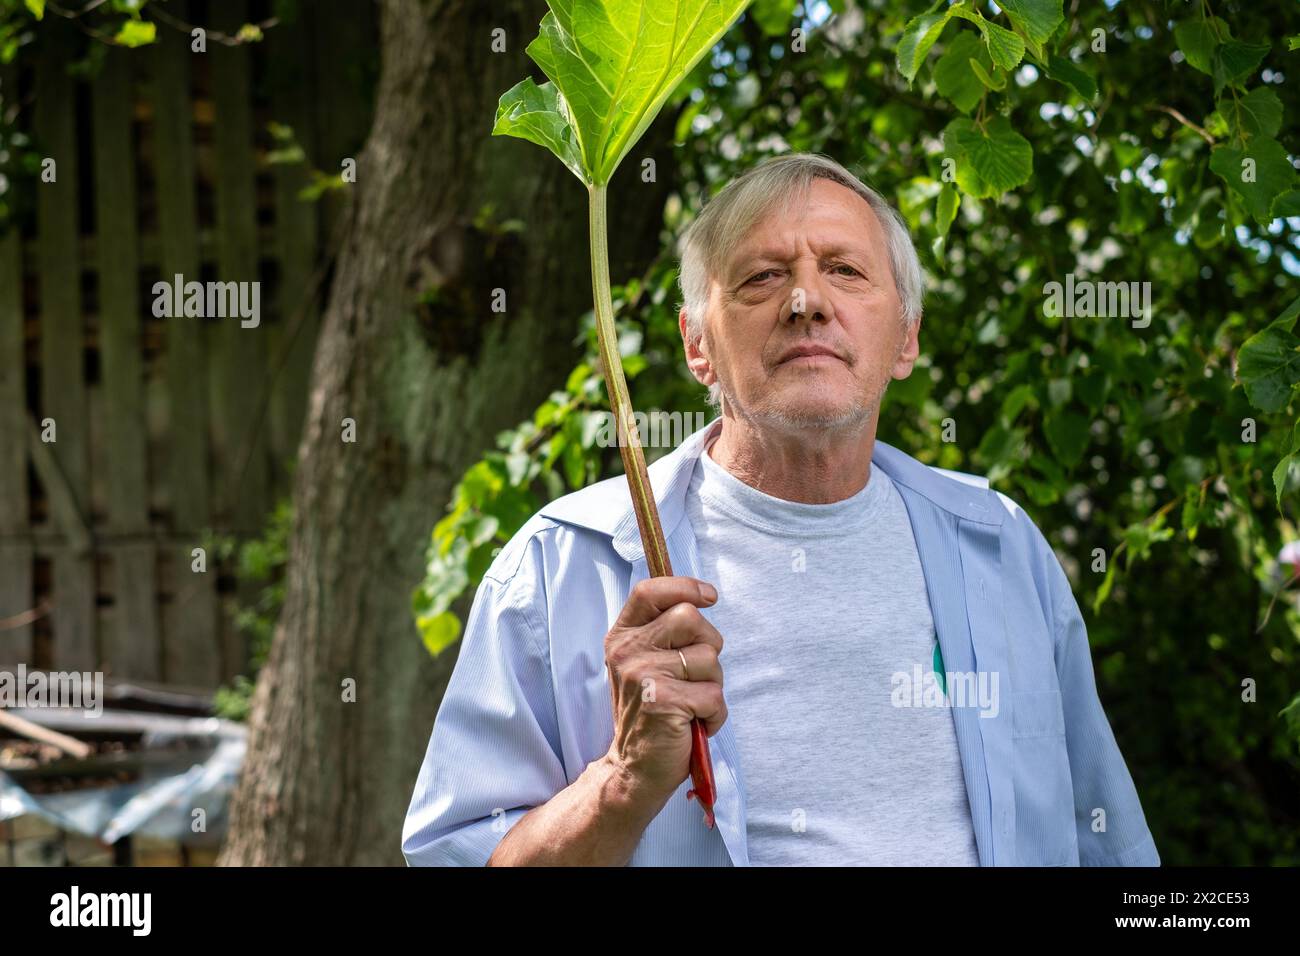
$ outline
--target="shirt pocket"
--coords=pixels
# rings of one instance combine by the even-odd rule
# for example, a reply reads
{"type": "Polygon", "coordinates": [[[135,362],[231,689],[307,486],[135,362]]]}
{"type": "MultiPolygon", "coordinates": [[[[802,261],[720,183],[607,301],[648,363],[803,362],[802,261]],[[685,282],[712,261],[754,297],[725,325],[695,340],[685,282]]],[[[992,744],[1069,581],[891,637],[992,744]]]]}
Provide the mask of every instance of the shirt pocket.
{"type": "Polygon", "coordinates": [[[1059,690],[1011,693],[1013,749],[1015,754],[1016,845],[1019,864],[1031,866],[1065,866],[1078,865],[1074,796],[1066,743],[1062,696],[1059,690]]]}
{"type": "Polygon", "coordinates": [[[1012,736],[1016,739],[1042,737],[1064,737],[1065,731],[1062,696],[1059,690],[1014,692],[1010,695],[1012,707],[1012,736]]]}

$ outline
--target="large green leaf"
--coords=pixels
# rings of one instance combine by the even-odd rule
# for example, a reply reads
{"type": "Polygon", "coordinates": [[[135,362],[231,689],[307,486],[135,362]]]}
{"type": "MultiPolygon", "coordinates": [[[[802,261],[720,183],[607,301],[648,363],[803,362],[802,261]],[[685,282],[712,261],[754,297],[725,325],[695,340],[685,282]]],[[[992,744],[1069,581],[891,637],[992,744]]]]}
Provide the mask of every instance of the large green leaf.
{"type": "Polygon", "coordinates": [[[1300,421],[1297,421],[1294,427],[1290,445],[1290,451],[1275,466],[1272,476],[1275,488],[1277,508],[1281,510],[1281,497],[1286,486],[1292,464],[1300,459],[1300,421]]]}
{"type": "Polygon", "coordinates": [[[1025,51],[1025,42],[1015,33],[991,22],[985,22],[983,30],[990,55],[996,65],[1007,71],[1013,70],[1023,59],[1025,51]]]}
{"type": "Polygon", "coordinates": [[[582,158],[573,130],[565,115],[563,105],[557,89],[549,82],[538,87],[531,78],[525,78],[500,99],[493,135],[505,134],[523,138],[547,147],[580,179],[584,178],[582,158]]]}
{"type": "Polygon", "coordinates": [[[1016,33],[986,19],[965,0],[950,8],[948,15],[965,19],[977,26],[985,42],[994,64],[1004,70],[1011,71],[1021,62],[1025,53],[1025,41],[1016,33]]]}
{"type": "Polygon", "coordinates": [[[1063,0],[1006,0],[998,4],[1018,31],[1026,38],[1037,56],[1042,60],[1044,53],[1043,46],[1064,20],[1063,7],[1063,0]]]}
{"type": "Polygon", "coordinates": [[[1096,81],[1092,76],[1066,57],[1050,53],[1047,64],[1047,72],[1050,78],[1067,85],[1073,89],[1086,100],[1092,101],[1097,95],[1097,88],[1096,81]]]}
{"type": "Polygon", "coordinates": [[[1219,36],[1227,33],[1227,23],[1215,17],[1212,21],[1196,19],[1179,23],[1174,30],[1175,40],[1189,65],[1201,72],[1208,74],[1214,74],[1214,53],[1220,43],[1219,36]]]}
{"type": "Polygon", "coordinates": [[[929,51],[938,39],[952,14],[951,10],[940,10],[946,5],[946,0],[937,0],[930,8],[907,23],[897,46],[896,57],[899,71],[911,83],[929,51]]]}
{"type": "Polygon", "coordinates": [[[934,66],[933,76],[939,92],[954,103],[963,113],[969,113],[985,94],[985,85],[972,67],[972,60],[981,61],[985,70],[991,70],[992,63],[984,46],[972,31],[964,30],[957,34],[934,66]]]}
{"type": "Polygon", "coordinates": [[[1283,108],[1277,93],[1266,87],[1258,87],[1243,95],[1223,98],[1217,102],[1218,112],[1234,127],[1248,136],[1274,137],[1281,127],[1283,108]]]}
{"type": "Polygon", "coordinates": [[[1222,44],[1215,49],[1213,61],[1213,73],[1216,95],[1227,85],[1236,85],[1248,77],[1253,73],[1270,49],[1270,45],[1266,43],[1253,43],[1231,40],[1222,44]]]}
{"type": "Polygon", "coordinates": [[[962,191],[977,198],[995,197],[1028,181],[1032,173],[1033,152],[1029,142],[1012,128],[1010,121],[1005,116],[995,116],[982,127],[971,120],[962,117],[953,121],[944,130],[945,151],[956,160],[956,180],[962,191]]]}
{"type": "Polygon", "coordinates": [[[1251,337],[1242,345],[1237,358],[1237,377],[1243,384],[1248,400],[1256,407],[1268,413],[1278,412],[1288,404],[1293,388],[1300,383],[1300,340],[1292,331],[1300,314],[1300,298],[1296,298],[1283,313],[1265,328],[1251,337]]]}
{"type": "Polygon", "coordinates": [[[750,0],[548,0],[549,11],[541,22],[539,35],[525,50],[551,81],[539,87],[525,79],[501,97],[493,135],[512,135],[546,146],[585,182],[596,187],[606,185],[618,165],[653,120],[673,90],[747,6],[750,0]]]}
{"type": "Polygon", "coordinates": [[[1230,188],[1241,196],[1252,215],[1261,224],[1268,224],[1273,218],[1272,208],[1275,199],[1295,187],[1296,172],[1289,159],[1285,148],[1276,140],[1258,137],[1251,140],[1245,149],[1224,145],[1212,149],[1209,167],[1225,181],[1230,188]]]}

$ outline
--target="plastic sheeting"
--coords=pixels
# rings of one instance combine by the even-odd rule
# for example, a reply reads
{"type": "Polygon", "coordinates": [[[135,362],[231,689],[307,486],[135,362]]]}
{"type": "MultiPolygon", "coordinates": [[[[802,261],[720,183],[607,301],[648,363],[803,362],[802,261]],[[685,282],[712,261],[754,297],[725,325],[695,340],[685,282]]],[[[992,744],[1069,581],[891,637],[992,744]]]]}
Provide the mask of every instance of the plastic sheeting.
{"type": "Polygon", "coordinates": [[[10,774],[0,771],[0,822],[32,813],[65,830],[95,837],[110,844],[130,834],[142,834],[192,845],[209,846],[218,845],[226,829],[229,802],[246,749],[246,728],[241,724],[216,718],[199,718],[106,709],[97,719],[74,710],[40,709],[14,712],[46,727],[76,736],[78,731],[114,732],[141,733],[140,748],[161,756],[140,768],[139,779],[128,783],[48,794],[31,794],[10,774]],[[204,829],[196,828],[201,818],[204,829]]]}

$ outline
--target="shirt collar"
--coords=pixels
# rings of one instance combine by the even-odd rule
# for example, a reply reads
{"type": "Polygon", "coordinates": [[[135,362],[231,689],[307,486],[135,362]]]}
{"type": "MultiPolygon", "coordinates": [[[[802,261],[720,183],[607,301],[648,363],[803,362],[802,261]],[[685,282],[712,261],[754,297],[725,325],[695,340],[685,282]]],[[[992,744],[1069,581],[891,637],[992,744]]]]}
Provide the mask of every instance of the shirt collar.
{"type": "MultiPolygon", "coordinates": [[[[894,483],[909,488],[941,509],[965,519],[989,525],[1000,525],[1006,513],[997,503],[986,479],[927,466],[878,438],[874,442],[872,464],[881,468],[894,483]]],[[[645,556],[625,477],[620,474],[552,501],[540,510],[542,517],[609,535],[616,553],[633,564],[645,556]]],[[[714,429],[722,426],[720,416],[692,434],[675,449],[647,466],[665,538],[670,537],[685,513],[685,497],[696,462],[714,429]]]]}

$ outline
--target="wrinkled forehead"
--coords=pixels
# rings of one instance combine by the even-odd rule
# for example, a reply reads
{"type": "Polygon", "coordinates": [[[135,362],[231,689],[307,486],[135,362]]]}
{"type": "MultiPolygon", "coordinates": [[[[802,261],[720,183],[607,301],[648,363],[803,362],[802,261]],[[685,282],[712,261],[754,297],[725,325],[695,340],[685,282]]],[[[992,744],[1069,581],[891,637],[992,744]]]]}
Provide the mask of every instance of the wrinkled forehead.
{"type": "Polygon", "coordinates": [[[783,194],[764,197],[742,209],[724,234],[732,239],[719,253],[713,275],[724,282],[729,274],[755,260],[787,261],[795,257],[805,239],[820,256],[851,252],[870,258],[883,254],[884,244],[883,230],[869,202],[857,192],[832,180],[816,179],[809,183],[797,184],[783,194]]]}

